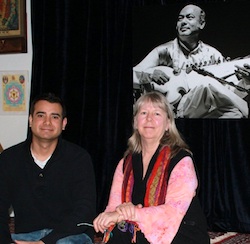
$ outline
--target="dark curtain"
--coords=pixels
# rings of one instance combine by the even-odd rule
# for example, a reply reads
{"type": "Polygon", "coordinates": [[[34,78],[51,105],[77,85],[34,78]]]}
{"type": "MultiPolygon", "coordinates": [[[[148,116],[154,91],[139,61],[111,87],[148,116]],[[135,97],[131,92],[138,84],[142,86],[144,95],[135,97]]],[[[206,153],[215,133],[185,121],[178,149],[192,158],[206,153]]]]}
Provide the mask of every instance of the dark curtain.
{"type": "MultiPolygon", "coordinates": [[[[189,1],[174,1],[106,0],[101,1],[85,0],[39,0],[31,0],[33,55],[31,97],[32,98],[39,93],[49,91],[54,92],[63,98],[68,108],[68,125],[63,137],[82,146],[88,150],[92,157],[96,175],[98,199],[98,212],[103,210],[106,204],[115,167],[126,149],[127,140],[131,133],[132,111],[133,100],[132,89],[133,46],[132,39],[132,14],[134,6],[157,5],[163,5],[176,2],[185,4],[189,1]]],[[[192,149],[199,172],[201,188],[199,196],[207,219],[210,230],[217,230],[250,232],[250,182],[249,178],[250,170],[250,124],[248,119],[237,120],[195,119],[179,119],[175,121],[179,129],[192,149]]],[[[192,1],[199,4],[208,1],[192,1]]],[[[220,1],[210,1],[215,3],[220,1]]]]}

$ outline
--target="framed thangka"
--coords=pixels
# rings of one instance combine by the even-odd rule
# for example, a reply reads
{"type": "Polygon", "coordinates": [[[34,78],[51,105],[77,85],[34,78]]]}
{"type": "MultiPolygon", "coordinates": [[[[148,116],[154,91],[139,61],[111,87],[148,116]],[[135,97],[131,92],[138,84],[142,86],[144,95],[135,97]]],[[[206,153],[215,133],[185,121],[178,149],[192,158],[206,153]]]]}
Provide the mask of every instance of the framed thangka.
{"type": "Polygon", "coordinates": [[[0,0],[0,54],[13,53],[27,53],[27,41],[26,10],[26,0],[0,0]]]}
{"type": "Polygon", "coordinates": [[[28,114],[29,92],[28,71],[0,71],[1,89],[0,88],[1,96],[0,106],[1,105],[0,111],[0,115],[15,114],[28,114]]]}
{"type": "Polygon", "coordinates": [[[250,7],[250,1],[229,1],[225,0],[212,3],[208,1],[195,5],[176,2],[172,2],[162,6],[153,5],[133,8],[133,93],[135,102],[143,94],[154,90],[163,93],[170,103],[176,118],[249,118],[250,90],[250,28],[248,28],[248,14],[250,7]]]}

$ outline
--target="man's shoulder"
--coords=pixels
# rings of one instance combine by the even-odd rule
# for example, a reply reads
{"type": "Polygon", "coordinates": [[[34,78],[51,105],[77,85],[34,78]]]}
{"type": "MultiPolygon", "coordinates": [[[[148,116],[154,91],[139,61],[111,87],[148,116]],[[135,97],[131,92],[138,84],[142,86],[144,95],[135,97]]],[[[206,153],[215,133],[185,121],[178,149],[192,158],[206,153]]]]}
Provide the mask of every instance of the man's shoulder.
{"type": "Polygon", "coordinates": [[[66,153],[71,153],[69,154],[75,153],[79,153],[88,155],[89,154],[87,150],[81,146],[77,144],[72,142],[65,139],[63,139],[61,140],[62,150],[66,153]]]}
{"type": "Polygon", "coordinates": [[[5,168],[6,169],[10,167],[11,167],[17,163],[15,162],[20,162],[20,160],[24,158],[27,146],[25,141],[9,147],[4,150],[0,155],[0,163],[1,167],[5,168]],[[9,166],[9,167],[6,166],[10,165],[9,166]]]}
{"type": "Polygon", "coordinates": [[[61,165],[63,161],[66,167],[67,166],[72,166],[72,162],[75,165],[85,165],[87,168],[87,165],[92,165],[92,158],[88,151],[86,149],[79,145],[70,141],[63,139],[62,139],[59,145],[59,148],[57,148],[54,154],[54,160],[60,159],[59,160],[61,165]]]}
{"type": "Polygon", "coordinates": [[[167,48],[171,47],[176,44],[177,40],[176,39],[172,39],[174,40],[171,40],[167,42],[161,44],[156,47],[158,49],[167,48]]]}
{"type": "Polygon", "coordinates": [[[20,151],[24,148],[26,147],[27,143],[26,141],[21,141],[23,142],[20,142],[16,144],[5,149],[0,155],[7,155],[9,154],[14,156],[15,154],[16,153],[20,151]]]}
{"type": "Polygon", "coordinates": [[[210,52],[220,54],[218,55],[222,55],[220,51],[214,47],[209,44],[205,43],[201,41],[200,40],[200,45],[201,49],[205,49],[210,52]]]}

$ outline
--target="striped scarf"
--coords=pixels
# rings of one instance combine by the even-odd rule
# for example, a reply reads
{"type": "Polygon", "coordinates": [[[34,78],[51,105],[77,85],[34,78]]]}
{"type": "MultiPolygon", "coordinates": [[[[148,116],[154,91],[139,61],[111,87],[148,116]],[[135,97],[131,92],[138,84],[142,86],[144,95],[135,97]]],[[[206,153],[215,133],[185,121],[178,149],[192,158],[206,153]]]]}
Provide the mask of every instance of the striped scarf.
{"type": "MultiPolygon", "coordinates": [[[[160,152],[154,165],[151,173],[147,182],[145,195],[144,200],[144,207],[152,206],[156,206],[162,204],[164,204],[166,195],[167,187],[168,171],[168,167],[170,159],[170,147],[164,147],[160,152]]],[[[132,194],[134,182],[133,170],[132,165],[132,156],[130,153],[124,162],[124,176],[122,194],[122,202],[132,202],[132,194]]]]}

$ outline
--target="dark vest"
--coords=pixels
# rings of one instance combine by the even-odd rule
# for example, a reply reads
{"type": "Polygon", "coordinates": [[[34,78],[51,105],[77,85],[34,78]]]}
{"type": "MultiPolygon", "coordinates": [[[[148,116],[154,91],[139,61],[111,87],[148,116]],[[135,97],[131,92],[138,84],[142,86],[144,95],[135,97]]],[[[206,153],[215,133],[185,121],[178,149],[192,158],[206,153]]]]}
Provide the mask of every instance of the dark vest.
{"type": "MultiPolygon", "coordinates": [[[[207,226],[205,217],[201,207],[200,204],[197,194],[198,194],[198,190],[197,188],[197,192],[190,205],[186,214],[183,219],[179,229],[175,237],[172,242],[172,244],[209,244],[210,240],[209,236],[207,232],[207,226]]],[[[169,176],[175,166],[180,160],[186,156],[188,156],[192,157],[191,154],[186,151],[182,150],[170,161],[169,170],[169,176]]],[[[196,168],[195,166],[197,176],[199,180],[198,173],[196,168]]]]}

